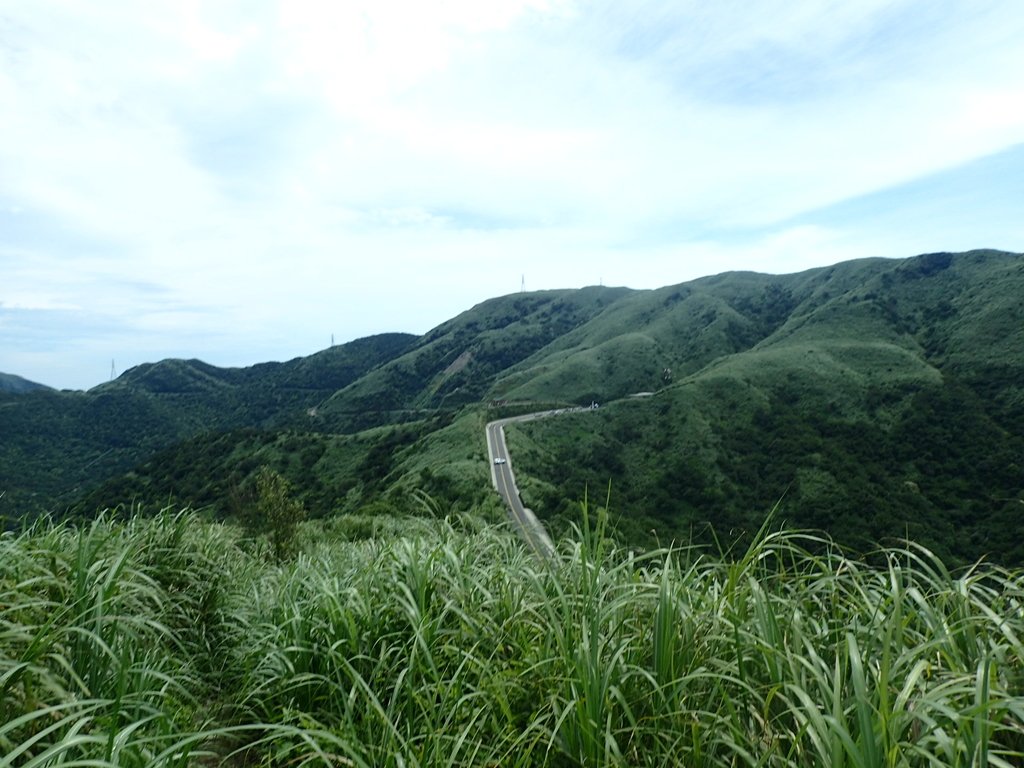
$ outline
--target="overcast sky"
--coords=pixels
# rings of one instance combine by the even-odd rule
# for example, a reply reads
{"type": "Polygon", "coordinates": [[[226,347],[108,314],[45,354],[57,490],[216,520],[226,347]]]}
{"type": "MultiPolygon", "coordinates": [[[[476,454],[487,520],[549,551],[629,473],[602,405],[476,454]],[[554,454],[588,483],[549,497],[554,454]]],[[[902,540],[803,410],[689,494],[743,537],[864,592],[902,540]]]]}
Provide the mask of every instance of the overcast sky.
{"type": "Polygon", "coordinates": [[[221,366],[305,356],[336,342],[385,331],[423,332],[488,297],[529,290],[598,284],[653,288],[737,268],[782,274],[862,256],[907,257],[921,252],[991,247],[1024,252],[1024,4],[1018,0],[629,0],[598,2],[582,0],[0,0],[0,370],[59,387],[88,388],[135,364],[170,357],[197,357],[221,366]]]}

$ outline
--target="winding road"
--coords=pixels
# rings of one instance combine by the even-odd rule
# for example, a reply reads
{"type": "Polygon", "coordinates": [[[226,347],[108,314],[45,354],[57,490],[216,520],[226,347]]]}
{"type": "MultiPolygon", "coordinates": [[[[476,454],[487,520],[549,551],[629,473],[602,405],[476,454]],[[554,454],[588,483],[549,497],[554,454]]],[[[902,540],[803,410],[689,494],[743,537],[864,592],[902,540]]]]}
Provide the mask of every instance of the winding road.
{"type": "Polygon", "coordinates": [[[583,411],[583,408],[567,408],[539,412],[496,420],[488,423],[485,428],[493,484],[509,509],[510,515],[524,539],[539,558],[549,560],[555,552],[554,546],[545,529],[531,510],[523,505],[515,480],[510,457],[505,440],[504,429],[506,424],[533,420],[571,412],[583,411]]]}

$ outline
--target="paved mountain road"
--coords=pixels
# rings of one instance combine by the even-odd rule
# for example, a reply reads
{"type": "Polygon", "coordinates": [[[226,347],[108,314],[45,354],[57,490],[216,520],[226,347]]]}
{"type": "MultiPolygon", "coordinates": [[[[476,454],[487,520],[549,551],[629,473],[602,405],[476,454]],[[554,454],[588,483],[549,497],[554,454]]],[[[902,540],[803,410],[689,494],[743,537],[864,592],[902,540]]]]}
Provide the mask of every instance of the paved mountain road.
{"type": "Polygon", "coordinates": [[[523,505],[515,480],[510,457],[505,440],[504,426],[510,423],[528,421],[566,413],[583,411],[583,408],[566,408],[539,412],[497,420],[488,423],[485,429],[492,476],[492,482],[508,508],[513,521],[519,529],[521,534],[536,554],[543,559],[550,559],[554,552],[554,546],[544,527],[537,519],[533,512],[523,505]]]}

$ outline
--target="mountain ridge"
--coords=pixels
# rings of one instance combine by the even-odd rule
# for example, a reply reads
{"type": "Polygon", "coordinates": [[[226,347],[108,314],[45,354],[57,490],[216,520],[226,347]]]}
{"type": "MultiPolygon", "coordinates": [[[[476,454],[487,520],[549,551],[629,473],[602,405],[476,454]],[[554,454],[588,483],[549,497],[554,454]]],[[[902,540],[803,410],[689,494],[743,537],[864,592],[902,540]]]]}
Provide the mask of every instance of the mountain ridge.
{"type": "Polygon", "coordinates": [[[112,381],[84,391],[39,391],[16,396],[0,393],[0,407],[4,408],[4,440],[0,442],[0,491],[7,491],[0,501],[0,515],[19,516],[23,505],[34,511],[46,510],[60,513],[101,482],[148,459],[160,451],[201,434],[249,428],[283,427],[287,421],[301,422],[307,412],[336,390],[402,351],[414,336],[407,334],[381,334],[328,348],[312,355],[281,363],[263,363],[243,368],[219,368],[197,360],[172,359],[133,367],[112,381]]]}
{"type": "MultiPolygon", "coordinates": [[[[946,543],[958,527],[977,531],[976,551],[985,546],[985,527],[1008,510],[994,502],[978,501],[932,471],[941,464],[907,456],[893,435],[914,435],[929,446],[940,438],[913,417],[916,410],[973,414],[961,432],[988,444],[1005,467],[970,468],[986,464],[983,446],[972,443],[941,460],[977,495],[991,476],[995,493],[1021,498],[1020,467],[1009,458],[1024,434],[1024,302],[1024,262],[1020,254],[988,250],[897,259],[863,259],[786,275],[726,273],[652,290],[602,287],[513,294],[484,301],[421,336],[397,335],[264,368],[218,369],[196,361],[170,361],[139,367],[92,391],[86,401],[132,404],[138,433],[168,438],[121,448],[123,460],[114,468],[95,458],[104,443],[82,457],[102,470],[63,499],[80,507],[172,498],[205,504],[228,514],[230,494],[243,491],[254,467],[263,462],[290,476],[312,512],[322,515],[357,511],[380,503],[401,506],[416,489],[462,504],[487,504],[482,421],[522,404],[611,403],[583,428],[573,424],[518,427],[511,431],[523,451],[524,494],[541,516],[568,524],[572,500],[610,480],[621,489],[623,536],[640,540],[639,527],[650,521],[675,536],[694,525],[755,529],[766,505],[789,491],[786,507],[798,524],[818,525],[864,544],[836,518],[846,493],[859,493],[897,520],[936,538],[904,513],[929,517],[946,543]],[[153,429],[146,418],[163,419],[171,403],[177,418],[153,429]],[[772,439],[784,448],[776,465],[766,459],[772,439]],[[865,448],[873,440],[887,451],[886,463],[865,448]],[[658,393],[640,403],[622,399],[638,391],[658,393]],[[902,497],[915,484],[920,497],[902,497]],[[324,374],[335,356],[335,375],[324,374]]],[[[893,525],[878,521],[861,526],[877,538],[892,535],[893,525]]]]}
{"type": "Polygon", "coordinates": [[[0,392],[15,394],[21,394],[34,391],[52,390],[49,386],[26,379],[18,375],[0,372],[0,392]]]}

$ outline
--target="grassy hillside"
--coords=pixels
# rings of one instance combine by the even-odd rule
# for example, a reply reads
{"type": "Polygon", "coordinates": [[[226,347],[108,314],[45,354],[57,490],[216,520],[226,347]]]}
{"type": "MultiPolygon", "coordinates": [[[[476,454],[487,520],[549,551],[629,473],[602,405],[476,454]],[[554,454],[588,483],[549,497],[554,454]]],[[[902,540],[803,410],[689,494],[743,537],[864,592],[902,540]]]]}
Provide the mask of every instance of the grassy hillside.
{"type": "Polygon", "coordinates": [[[847,544],[870,548],[878,541],[911,535],[947,556],[968,560],[987,555],[1009,563],[1024,562],[1024,469],[1024,257],[979,250],[963,254],[931,254],[903,260],[865,259],[790,275],[728,273],[651,291],[599,287],[509,295],[482,303],[424,335],[376,337],[288,363],[225,371],[194,361],[169,361],[139,368],[83,396],[56,393],[0,400],[10,438],[0,446],[5,509],[72,506],[85,513],[106,505],[197,503],[229,516],[261,465],[272,466],[298,487],[310,512],[317,516],[399,507],[417,490],[465,509],[489,503],[482,425],[489,417],[556,404],[601,402],[600,411],[510,429],[514,460],[530,506],[558,527],[574,521],[573,503],[587,492],[603,497],[610,481],[619,534],[637,547],[667,540],[741,540],[759,527],[766,511],[781,499],[781,514],[796,525],[822,527],[847,544]]]}
{"type": "Polygon", "coordinates": [[[239,369],[222,369],[197,361],[170,360],[131,369],[112,382],[85,392],[40,391],[20,395],[0,394],[0,430],[0,516],[15,516],[47,509],[63,510],[106,479],[127,471],[160,450],[200,434],[249,427],[305,426],[315,418],[315,407],[337,390],[399,353],[415,337],[389,333],[333,347],[306,358],[239,369]]]}
{"type": "Polygon", "coordinates": [[[247,429],[199,436],[157,453],[153,458],[123,475],[110,479],[75,504],[75,513],[88,516],[100,509],[140,503],[151,508],[166,504],[188,504],[207,509],[218,518],[237,516],[239,506],[252,492],[257,471],[265,465],[288,479],[311,516],[318,518],[339,514],[388,513],[409,507],[418,491],[465,509],[497,509],[498,499],[491,489],[486,451],[481,437],[485,424],[483,411],[471,410],[459,415],[444,412],[421,420],[374,428],[351,434],[264,429],[247,429]]]}
{"type": "MultiPolygon", "coordinates": [[[[425,410],[456,408],[463,405],[481,403],[502,395],[493,384],[506,371],[538,351],[546,348],[634,292],[620,288],[591,287],[583,289],[516,294],[487,301],[428,332],[402,355],[336,393],[322,408],[323,415],[350,429],[413,417],[425,410]]],[[[544,393],[544,397],[562,397],[568,394],[552,390],[544,393]]]]}
{"type": "Polygon", "coordinates": [[[298,559],[278,566],[265,557],[266,544],[185,514],[113,523],[102,519],[79,529],[41,526],[0,541],[0,764],[33,767],[50,765],[141,766],[612,766],[1011,766],[1024,760],[1024,579],[1020,572],[986,565],[953,574],[931,554],[916,547],[880,550],[871,566],[794,532],[763,534],[728,560],[692,550],[657,550],[639,558],[613,547],[601,536],[602,520],[561,545],[550,567],[536,563],[514,536],[465,516],[428,520],[377,518],[369,529],[343,519],[306,528],[298,559]]]}
{"type": "Polygon", "coordinates": [[[580,402],[615,399],[632,393],[655,390],[704,368],[715,360],[751,349],[774,334],[784,324],[812,312],[833,295],[892,266],[891,260],[864,260],[794,275],[776,276],[747,273],[728,273],[658,290],[632,292],[598,316],[514,368],[495,388],[509,398],[549,397],[557,393],[561,398],[580,402]]]}
{"type": "MultiPolygon", "coordinates": [[[[610,480],[624,535],[637,542],[718,535],[728,538],[758,529],[765,510],[781,499],[782,514],[795,525],[825,528],[844,542],[864,546],[889,538],[908,536],[951,555],[971,560],[986,553],[1011,562],[1024,562],[1024,468],[1024,358],[1024,261],[1017,255],[978,252],[957,257],[941,254],[898,262],[855,262],[793,278],[792,308],[785,322],[744,352],[723,355],[694,373],[661,388],[655,397],[615,403],[595,413],[513,427],[510,446],[526,485],[527,503],[554,521],[585,488],[602,495],[610,480]]],[[[720,295],[731,286],[727,275],[704,286],[720,295]]]]}

